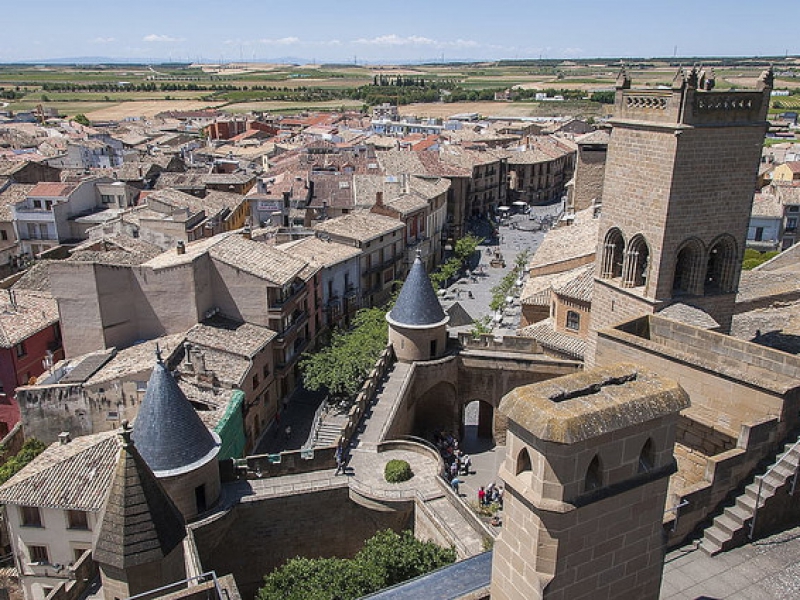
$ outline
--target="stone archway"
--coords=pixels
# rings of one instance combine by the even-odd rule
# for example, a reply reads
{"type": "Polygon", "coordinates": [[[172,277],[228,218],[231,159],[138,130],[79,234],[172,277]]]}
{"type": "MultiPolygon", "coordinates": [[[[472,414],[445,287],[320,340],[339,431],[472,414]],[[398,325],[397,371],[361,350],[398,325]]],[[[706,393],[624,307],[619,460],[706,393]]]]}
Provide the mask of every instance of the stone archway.
{"type": "Polygon", "coordinates": [[[476,399],[461,405],[461,422],[460,437],[466,451],[474,451],[469,446],[481,447],[495,444],[495,425],[494,420],[495,408],[490,402],[476,399]]]}
{"type": "Polygon", "coordinates": [[[429,439],[433,439],[433,432],[444,432],[458,433],[459,414],[459,408],[456,398],[456,390],[454,385],[446,381],[440,381],[415,400],[412,430],[412,434],[429,439]]]}

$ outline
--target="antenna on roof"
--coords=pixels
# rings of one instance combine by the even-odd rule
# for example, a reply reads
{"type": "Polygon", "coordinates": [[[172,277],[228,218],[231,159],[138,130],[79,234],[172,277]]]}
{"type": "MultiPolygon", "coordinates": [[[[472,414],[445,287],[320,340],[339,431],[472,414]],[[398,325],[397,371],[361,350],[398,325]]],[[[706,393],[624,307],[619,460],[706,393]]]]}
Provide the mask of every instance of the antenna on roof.
{"type": "Polygon", "coordinates": [[[162,355],[160,347],[158,343],[156,343],[155,353],[156,359],[159,364],[163,364],[162,355]]]}

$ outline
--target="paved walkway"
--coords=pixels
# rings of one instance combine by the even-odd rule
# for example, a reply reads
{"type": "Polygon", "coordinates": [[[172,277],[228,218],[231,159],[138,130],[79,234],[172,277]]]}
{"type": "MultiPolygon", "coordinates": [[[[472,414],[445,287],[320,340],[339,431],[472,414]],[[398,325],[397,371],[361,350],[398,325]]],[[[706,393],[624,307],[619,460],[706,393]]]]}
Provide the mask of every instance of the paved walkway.
{"type": "Polygon", "coordinates": [[[671,552],[666,556],[660,600],[756,600],[788,600],[800,597],[800,526],[744,546],[711,557],[691,546],[671,552]]]}
{"type": "MultiPolygon", "coordinates": [[[[499,240],[491,237],[491,226],[485,220],[471,224],[472,231],[480,237],[484,237],[486,243],[477,246],[480,253],[478,266],[484,275],[477,275],[474,282],[467,278],[463,278],[451,284],[447,289],[442,303],[446,309],[456,301],[460,303],[471,317],[477,320],[484,316],[492,316],[489,306],[492,298],[491,291],[514,266],[514,262],[518,254],[527,250],[530,258],[541,243],[545,235],[543,231],[527,231],[506,225],[499,227],[499,240]],[[493,255],[486,251],[494,252],[498,248],[506,262],[506,267],[490,267],[489,262],[493,255]]],[[[515,303],[513,307],[507,310],[502,327],[495,331],[499,334],[514,334],[519,321],[519,304],[515,303]]],[[[555,215],[559,210],[560,204],[546,206],[532,207],[535,215],[555,215]]],[[[512,222],[517,222],[521,228],[535,223],[528,219],[528,215],[517,215],[512,218],[512,222]]],[[[452,331],[471,330],[471,325],[453,328],[452,331]]]]}

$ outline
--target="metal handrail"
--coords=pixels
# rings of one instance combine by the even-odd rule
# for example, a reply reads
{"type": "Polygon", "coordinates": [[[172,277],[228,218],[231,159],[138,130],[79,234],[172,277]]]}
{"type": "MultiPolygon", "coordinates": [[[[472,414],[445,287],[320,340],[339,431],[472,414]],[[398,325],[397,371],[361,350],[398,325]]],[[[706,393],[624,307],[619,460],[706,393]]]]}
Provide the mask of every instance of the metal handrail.
{"type": "Polygon", "coordinates": [[[308,449],[313,447],[321,425],[323,413],[327,413],[329,408],[328,396],[320,404],[316,410],[314,416],[308,437],[306,441],[302,446],[303,449],[308,449]]]}
{"type": "Polygon", "coordinates": [[[671,529],[671,533],[674,533],[677,529],[679,517],[679,510],[684,507],[690,504],[689,500],[683,499],[671,508],[666,510],[665,513],[674,513],[674,519],[673,524],[671,529]]]}
{"type": "MultiPolygon", "coordinates": [[[[764,479],[778,467],[782,465],[790,453],[800,446],[800,438],[787,450],[781,456],[763,475],[757,476],[759,483],[756,501],[753,510],[748,539],[752,541],[755,534],[756,520],[762,493],[764,479]]],[[[798,471],[800,464],[795,467],[790,491],[790,495],[794,495],[798,479],[798,471]]]]}

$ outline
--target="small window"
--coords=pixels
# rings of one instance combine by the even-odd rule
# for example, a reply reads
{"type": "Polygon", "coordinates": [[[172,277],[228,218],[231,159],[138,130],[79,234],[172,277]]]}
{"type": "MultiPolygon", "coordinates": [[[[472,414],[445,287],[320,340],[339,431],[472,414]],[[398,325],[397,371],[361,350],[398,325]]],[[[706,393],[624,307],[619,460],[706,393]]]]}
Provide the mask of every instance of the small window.
{"type": "Polygon", "coordinates": [[[591,491],[600,488],[602,485],[602,473],[599,456],[596,455],[590,463],[585,476],[584,489],[586,491],[591,491]]]}
{"type": "Polygon", "coordinates": [[[89,530],[88,520],[88,516],[86,512],[77,510],[68,510],[67,513],[68,528],[70,529],[89,530]]]}
{"type": "Polygon", "coordinates": [[[580,315],[575,311],[569,310],[571,311],[567,311],[566,320],[566,328],[571,330],[578,331],[580,328],[580,315]]]}
{"type": "Polygon", "coordinates": [[[262,375],[265,380],[269,375],[269,366],[268,364],[264,364],[262,370],[262,375]]]}
{"type": "Polygon", "coordinates": [[[42,204],[41,200],[33,200],[33,208],[37,209],[41,209],[42,208],[42,204]]]}
{"type": "Polygon", "coordinates": [[[655,462],[655,453],[652,440],[648,438],[643,447],[640,453],[638,465],[638,473],[645,473],[650,471],[654,468],[655,462]]]}
{"type": "Polygon", "coordinates": [[[8,239],[8,234],[6,230],[0,230],[0,239],[4,240],[2,241],[7,241],[8,239]]]}
{"type": "Polygon", "coordinates": [[[253,389],[256,389],[258,387],[259,383],[259,379],[258,374],[252,376],[252,385],[253,389]]]}
{"type": "Polygon", "coordinates": [[[25,342],[21,342],[15,345],[16,356],[19,358],[24,357],[27,353],[25,342]]]}
{"type": "Polygon", "coordinates": [[[523,448],[519,454],[517,458],[516,465],[516,475],[519,475],[523,473],[532,471],[532,465],[531,461],[530,456],[526,448],[523,448]]]}
{"type": "Polygon", "coordinates": [[[31,563],[49,564],[49,557],[47,547],[43,546],[33,545],[28,546],[31,563]]]}
{"type": "Polygon", "coordinates": [[[41,515],[38,507],[24,506],[20,506],[22,525],[28,527],[42,527],[41,515]]]}

